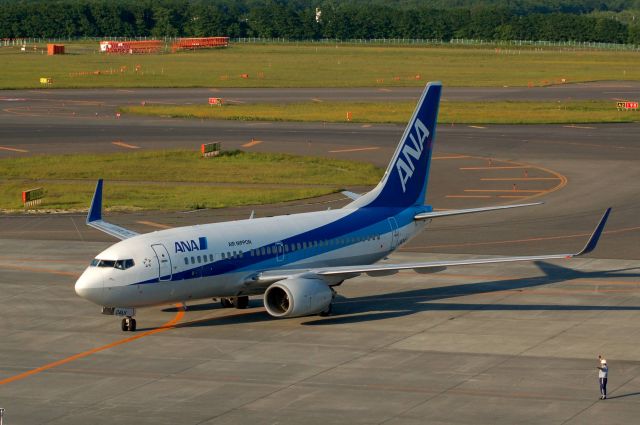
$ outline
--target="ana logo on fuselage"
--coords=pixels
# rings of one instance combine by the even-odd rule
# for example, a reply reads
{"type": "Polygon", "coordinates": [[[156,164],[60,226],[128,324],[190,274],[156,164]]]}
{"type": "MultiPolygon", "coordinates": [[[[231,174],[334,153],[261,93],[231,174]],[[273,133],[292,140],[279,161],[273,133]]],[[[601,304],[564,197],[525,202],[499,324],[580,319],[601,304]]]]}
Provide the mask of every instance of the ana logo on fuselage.
{"type": "Polygon", "coordinates": [[[408,139],[404,144],[395,165],[401,182],[403,194],[406,191],[406,184],[413,174],[415,170],[414,160],[419,160],[424,150],[424,141],[428,138],[430,133],[426,126],[422,123],[420,119],[415,120],[413,130],[415,131],[409,132],[409,138],[413,146],[410,145],[408,139]]]}
{"type": "Polygon", "coordinates": [[[185,252],[189,252],[203,250],[207,250],[207,241],[206,237],[200,237],[196,243],[196,240],[180,241],[175,241],[175,251],[176,253],[180,252],[184,253],[185,252]]]}

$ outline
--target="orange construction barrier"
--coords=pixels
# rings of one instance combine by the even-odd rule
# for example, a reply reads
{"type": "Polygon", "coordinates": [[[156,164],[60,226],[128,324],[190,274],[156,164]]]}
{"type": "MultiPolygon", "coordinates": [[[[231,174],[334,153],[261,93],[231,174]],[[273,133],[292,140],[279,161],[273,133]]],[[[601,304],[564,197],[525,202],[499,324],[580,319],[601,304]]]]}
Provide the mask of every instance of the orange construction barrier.
{"type": "Polygon", "coordinates": [[[162,42],[159,40],[147,40],[143,41],[127,41],[123,42],[111,41],[100,41],[100,51],[106,53],[133,54],[158,53],[162,46],[162,42]]]}
{"type": "Polygon", "coordinates": [[[189,50],[205,48],[223,47],[227,47],[229,44],[229,37],[202,37],[198,38],[181,38],[174,42],[171,47],[173,52],[180,50],[189,50]]]}

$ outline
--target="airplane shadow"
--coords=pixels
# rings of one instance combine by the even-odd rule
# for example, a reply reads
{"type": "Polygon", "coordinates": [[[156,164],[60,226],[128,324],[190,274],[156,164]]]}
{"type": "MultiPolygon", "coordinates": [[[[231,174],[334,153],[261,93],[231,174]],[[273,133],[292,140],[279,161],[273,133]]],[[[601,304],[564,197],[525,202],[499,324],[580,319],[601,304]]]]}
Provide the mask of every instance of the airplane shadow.
{"type": "Polygon", "coordinates": [[[598,279],[628,277],[636,278],[640,277],[640,273],[623,273],[640,269],[639,267],[590,272],[584,272],[541,261],[533,262],[545,274],[535,277],[481,282],[390,293],[372,296],[358,297],[335,303],[332,316],[325,318],[314,317],[311,321],[302,324],[312,326],[364,322],[405,316],[424,311],[453,311],[474,310],[499,311],[640,311],[640,306],[563,305],[539,304],[522,304],[436,303],[429,302],[445,299],[510,290],[520,290],[578,279],[598,279]]]}
{"type": "MultiPolygon", "coordinates": [[[[533,263],[544,273],[540,276],[505,280],[497,280],[414,290],[351,298],[339,297],[334,304],[332,315],[328,317],[315,316],[301,324],[311,326],[355,323],[401,317],[424,311],[457,311],[474,310],[497,311],[640,311],[640,306],[563,305],[541,304],[519,304],[445,303],[432,301],[510,290],[520,290],[578,279],[598,279],[627,277],[640,278],[640,272],[632,273],[623,273],[640,269],[639,267],[591,272],[583,272],[540,261],[533,263]]],[[[198,320],[180,324],[175,327],[213,326],[229,324],[252,323],[276,320],[263,311],[235,310],[238,312],[220,317],[198,320]]],[[[222,308],[218,302],[188,305],[188,311],[208,311],[222,308]]],[[[262,300],[256,299],[250,301],[249,309],[262,307],[262,300]]],[[[162,310],[164,312],[177,312],[176,306],[162,310]]]]}
{"type": "Polygon", "coordinates": [[[636,392],[632,393],[624,394],[613,396],[607,396],[607,398],[608,400],[627,397],[636,396],[640,395],[640,392],[636,392]]]}

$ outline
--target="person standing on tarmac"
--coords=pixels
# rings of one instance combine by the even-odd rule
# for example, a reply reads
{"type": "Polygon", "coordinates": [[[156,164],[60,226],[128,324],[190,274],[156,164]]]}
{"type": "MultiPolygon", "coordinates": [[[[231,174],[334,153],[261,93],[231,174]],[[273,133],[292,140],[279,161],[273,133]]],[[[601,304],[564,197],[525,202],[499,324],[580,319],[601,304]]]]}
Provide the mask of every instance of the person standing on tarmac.
{"type": "Polygon", "coordinates": [[[601,394],[601,399],[603,400],[607,398],[607,391],[606,389],[608,377],[608,368],[606,358],[605,360],[600,354],[598,357],[599,361],[599,365],[597,367],[599,370],[598,374],[600,390],[601,394]]]}

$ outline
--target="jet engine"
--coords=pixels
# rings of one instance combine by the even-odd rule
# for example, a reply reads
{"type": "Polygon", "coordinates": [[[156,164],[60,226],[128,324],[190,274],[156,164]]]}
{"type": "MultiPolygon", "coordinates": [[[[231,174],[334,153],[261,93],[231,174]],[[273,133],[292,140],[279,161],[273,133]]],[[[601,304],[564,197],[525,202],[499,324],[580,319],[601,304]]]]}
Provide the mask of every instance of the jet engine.
{"type": "Polygon", "coordinates": [[[264,304],[267,311],[270,315],[280,318],[306,316],[328,311],[333,297],[333,292],[325,282],[319,279],[299,278],[290,278],[274,283],[268,287],[264,295],[264,304]]]}

